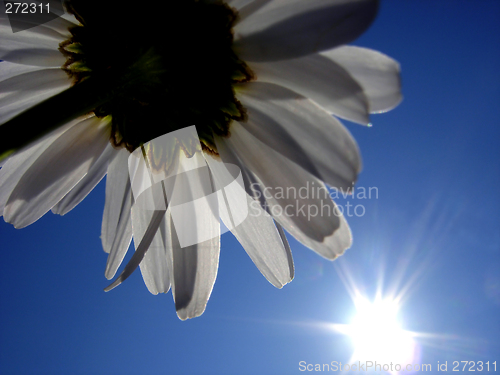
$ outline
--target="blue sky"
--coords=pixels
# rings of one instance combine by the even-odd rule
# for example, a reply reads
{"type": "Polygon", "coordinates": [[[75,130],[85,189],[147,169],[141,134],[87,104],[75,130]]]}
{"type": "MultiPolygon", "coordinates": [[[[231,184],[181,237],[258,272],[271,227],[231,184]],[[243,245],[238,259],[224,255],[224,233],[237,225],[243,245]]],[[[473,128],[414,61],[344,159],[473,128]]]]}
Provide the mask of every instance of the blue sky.
{"type": "Polygon", "coordinates": [[[373,128],[346,124],[359,143],[365,165],[357,187],[377,187],[378,198],[352,200],[352,205],[362,204],[366,211],[363,217],[347,217],[354,236],[354,245],[339,261],[328,262],[291,239],[296,269],[295,281],[278,291],[263,278],[231,234],[223,234],[219,275],[206,311],[202,317],[183,322],[177,318],[171,295],[151,296],[138,273],[109,293],[102,292],[108,282],[104,277],[105,257],[99,238],[104,198],[103,182],[79,206],[64,217],[49,214],[25,229],[18,230],[0,221],[0,374],[300,374],[299,362],[315,363],[348,362],[355,348],[349,338],[330,328],[333,324],[349,324],[356,310],[349,291],[355,290],[372,300],[379,289],[385,295],[402,295],[400,317],[404,329],[414,332],[419,355],[414,362],[434,364],[447,362],[450,373],[453,361],[500,361],[500,196],[498,190],[500,183],[500,2],[495,0],[469,0],[407,1],[385,0],[373,25],[355,44],[376,49],[398,60],[401,64],[404,100],[396,110],[372,117],[373,128]]]}

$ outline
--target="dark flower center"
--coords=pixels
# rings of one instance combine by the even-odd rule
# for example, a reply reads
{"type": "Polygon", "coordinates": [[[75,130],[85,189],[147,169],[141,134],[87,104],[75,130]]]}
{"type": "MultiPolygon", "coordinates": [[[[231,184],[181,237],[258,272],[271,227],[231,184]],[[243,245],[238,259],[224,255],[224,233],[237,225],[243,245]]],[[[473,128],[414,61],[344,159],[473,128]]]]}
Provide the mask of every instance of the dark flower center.
{"type": "Polygon", "coordinates": [[[68,58],[63,68],[73,78],[75,86],[91,76],[100,77],[121,83],[107,102],[95,108],[93,112],[99,117],[112,116],[112,131],[111,142],[116,146],[122,146],[131,151],[157,137],[194,124],[204,147],[216,152],[212,134],[228,136],[231,120],[244,120],[245,114],[244,109],[235,97],[233,84],[252,80],[252,73],[246,64],[238,58],[232,49],[233,39],[232,29],[238,13],[221,1],[195,0],[174,0],[131,5],[117,0],[105,1],[97,7],[87,0],[68,0],[65,4],[68,11],[74,15],[82,25],[70,29],[72,37],[61,44],[59,49],[68,58]]]}

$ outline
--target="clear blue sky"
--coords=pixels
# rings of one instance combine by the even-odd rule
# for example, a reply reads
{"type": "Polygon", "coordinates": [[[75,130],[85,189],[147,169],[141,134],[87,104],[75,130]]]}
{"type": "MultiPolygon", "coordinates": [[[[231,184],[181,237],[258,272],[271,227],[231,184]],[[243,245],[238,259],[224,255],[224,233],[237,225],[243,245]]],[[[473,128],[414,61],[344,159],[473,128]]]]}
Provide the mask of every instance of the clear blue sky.
{"type": "Polygon", "coordinates": [[[310,363],[348,362],[354,348],[348,338],[316,324],[321,323],[349,323],[355,307],[338,271],[348,269],[357,288],[370,298],[382,282],[384,292],[406,289],[401,314],[406,330],[429,334],[418,338],[421,363],[468,360],[500,362],[500,21],[500,0],[384,0],[374,25],[355,44],[382,51],[401,62],[404,100],[395,111],[372,117],[373,128],[347,124],[363,151],[364,168],[358,187],[378,187],[379,198],[353,202],[366,206],[365,216],[348,218],[354,237],[354,244],[344,257],[332,264],[291,240],[297,274],[294,281],[280,290],[273,288],[261,275],[230,233],[223,236],[218,278],[206,311],[201,318],[183,322],[177,318],[171,295],[151,296],[137,272],[123,285],[109,293],[102,292],[109,282],[103,277],[106,258],[99,240],[105,185],[101,183],[83,203],[63,218],[50,213],[31,226],[20,231],[0,221],[0,374],[300,374],[299,361],[310,363]]]}

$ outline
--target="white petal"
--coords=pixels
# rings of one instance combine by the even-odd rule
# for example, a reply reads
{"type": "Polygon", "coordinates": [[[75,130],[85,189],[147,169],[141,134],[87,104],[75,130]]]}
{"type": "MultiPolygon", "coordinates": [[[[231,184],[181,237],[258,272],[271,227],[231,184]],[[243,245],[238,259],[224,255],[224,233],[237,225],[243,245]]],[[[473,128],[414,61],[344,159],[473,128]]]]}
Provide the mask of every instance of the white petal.
{"type": "Polygon", "coordinates": [[[215,137],[216,145],[224,161],[226,149],[237,156],[241,162],[240,168],[246,168],[252,171],[260,183],[265,196],[266,202],[269,206],[269,211],[277,221],[299,241],[316,251],[321,255],[331,260],[346,249],[329,247],[328,239],[333,237],[342,225],[341,216],[336,210],[335,206],[322,183],[297,165],[273,150],[248,133],[243,126],[235,122],[231,126],[231,136],[223,139],[215,137]],[[220,143],[224,143],[226,147],[220,143]]]}
{"type": "Polygon", "coordinates": [[[58,32],[59,34],[63,35],[65,41],[67,39],[72,35],[69,30],[75,26],[80,24],[72,14],[65,13],[59,17],[52,20],[40,26],[46,27],[58,32]]]}
{"type": "Polygon", "coordinates": [[[364,48],[349,46],[344,46],[322,53],[322,55],[341,65],[359,82],[368,98],[371,113],[378,113],[390,110],[398,105],[402,99],[401,91],[400,72],[400,66],[396,61],[385,55],[376,51],[364,48]]]}
{"type": "Polygon", "coordinates": [[[23,48],[25,49],[6,47],[2,46],[0,49],[0,59],[14,63],[52,68],[60,67],[64,64],[66,60],[64,56],[57,50],[42,48],[23,48]]]}
{"type": "Polygon", "coordinates": [[[36,221],[64,197],[85,175],[97,157],[102,153],[108,142],[109,136],[109,126],[94,118],[90,118],[71,128],[52,143],[29,168],[21,178],[11,194],[4,209],[4,217],[6,221],[11,223],[17,228],[22,228],[36,221]]]}
{"type": "Polygon", "coordinates": [[[313,100],[329,112],[345,119],[365,125],[369,123],[369,108],[367,99],[362,88],[343,67],[331,60],[318,54],[291,60],[251,64],[250,66],[256,75],[258,81],[274,83],[287,88],[313,100]]]}
{"type": "MultiPolygon", "coordinates": [[[[57,50],[61,42],[65,40],[65,36],[44,24],[25,30],[13,33],[9,20],[3,12],[0,13],[0,35],[2,42],[2,48],[32,48],[36,47],[57,50]]],[[[62,21],[66,23],[68,21],[62,21]]]]}
{"type": "MultiPolygon", "coordinates": [[[[144,237],[153,217],[159,211],[146,210],[134,205],[132,209],[132,223],[134,238],[134,244],[137,251],[142,240],[149,240],[152,241],[140,264],[141,273],[148,290],[155,295],[159,293],[167,293],[170,288],[170,281],[172,258],[172,249],[170,229],[170,215],[165,214],[157,232],[151,234],[152,239],[146,239],[144,237]]],[[[159,184],[153,188],[162,188],[159,184]]]]}
{"type": "Polygon", "coordinates": [[[255,0],[226,0],[225,2],[230,6],[238,10],[253,2],[255,0]]]}
{"type": "Polygon", "coordinates": [[[58,50],[60,43],[67,38],[60,33],[43,25],[30,29],[19,32],[13,33],[9,21],[3,14],[0,18],[0,40],[2,41],[0,47],[0,60],[3,60],[15,63],[29,65],[49,67],[59,67],[63,65],[66,59],[58,50]]]}
{"type": "Polygon", "coordinates": [[[57,129],[42,138],[31,144],[26,148],[19,151],[8,159],[0,171],[0,214],[3,214],[4,208],[11,193],[25,173],[50,145],[65,132],[69,129],[82,121],[81,119],[77,119],[64,126],[57,129]]]}
{"type": "Polygon", "coordinates": [[[64,215],[70,211],[80,203],[94,188],[106,174],[109,163],[114,157],[117,152],[109,143],[103,152],[89,170],[86,176],[57,204],[51,209],[54,214],[64,215]]]}
{"type": "Polygon", "coordinates": [[[2,61],[0,64],[0,83],[7,79],[18,75],[34,71],[43,69],[44,68],[38,67],[18,64],[12,63],[6,61],[2,61]]]}
{"type": "MultiPolygon", "coordinates": [[[[248,212],[247,218],[239,225],[235,227],[231,226],[231,231],[242,245],[249,256],[267,280],[277,288],[281,288],[293,279],[293,261],[289,248],[284,245],[271,217],[261,208],[260,204],[245,194],[247,200],[243,201],[236,199],[231,200],[231,210],[248,212]]],[[[234,178],[221,161],[216,159],[212,155],[204,154],[215,180],[217,189],[230,194],[231,190],[224,190],[224,187],[228,185],[234,178]]]]}
{"type": "Polygon", "coordinates": [[[126,254],[132,240],[133,233],[132,228],[131,212],[132,206],[132,199],[130,182],[128,181],[125,186],[126,186],[123,196],[122,205],[119,209],[119,220],[116,227],[116,231],[113,233],[114,238],[110,248],[104,250],[108,250],[109,254],[107,261],[105,273],[105,277],[109,279],[113,278],[122,262],[126,254]]]}
{"type": "MultiPolygon", "coordinates": [[[[74,16],[66,13],[58,17],[41,25],[37,23],[31,23],[35,26],[25,30],[16,32],[17,36],[22,36],[27,33],[30,35],[36,34],[54,39],[58,41],[58,43],[71,37],[71,34],[69,30],[79,24],[79,23],[74,16]]],[[[10,22],[6,25],[10,27],[8,29],[12,33],[10,22]]],[[[31,21],[26,19],[22,21],[26,24],[31,21]]],[[[3,20],[0,23],[6,24],[3,20]]]]}
{"type": "Polygon", "coordinates": [[[24,73],[8,78],[2,81],[2,85],[0,88],[0,93],[22,91],[22,93],[46,90],[62,86],[67,88],[71,85],[71,81],[66,73],[60,69],[44,69],[24,73]]]}
{"type": "Polygon", "coordinates": [[[67,88],[65,84],[64,86],[59,86],[52,89],[35,92],[28,92],[24,96],[22,92],[17,92],[13,94],[13,96],[8,95],[8,99],[5,100],[12,103],[1,107],[0,116],[0,124],[4,123],[10,119],[16,116],[25,110],[63,91],[67,88]],[[18,100],[14,102],[14,98],[18,100]]]}
{"type": "Polygon", "coordinates": [[[132,239],[132,231],[131,210],[133,198],[132,196],[130,180],[128,172],[128,158],[130,154],[127,150],[123,149],[118,152],[108,168],[106,184],[106,197],[102,223],[101,238],[104,251],[109,253],[106,266],[105,277],[109,279],[114,277],[126,254],[132,239]]]}
{"type": "MultiPolygon", "coordinates": [[[[178,317],[183,320],[196,317],[203,313],[212,290],[217,275],[220,245],[220,228],[218,211],[217,207],[209,207],[198,205],[192,205],[189,210],[173,211],[172,216],[171,234],[172,242],[172,262],[173,277],[171,278],[172,290],[178,317]],[[186,247],[181,247],[178,234],[179,230],[184,230],[186,226],[191,224],[191,229],[197,232],[192,234],[200,238],[211,238],[205,241],[186,247]],[[195,224],[199,228],[193,227],[195,217],[195,224]]],[[[175,203],[179,198],[179,202],[189,202],[198,197],[201,190],[207,195],[204,170],[200,168],[191,170],[190,164],[195,157],[188,159],[182,152],[179,159],[181,170],[190,171],[190,179],[181,179],[181,175],[176,175],[175,189],[170,200],[170,206],[175,210],[175,203]],[[182,193],[182,198],[177,193],[182,193]]],[[[206,165],[203,158],[197,163],[206,165]]]]}
{"type": "Polygon", "coordinates": [[[356,180],[361,168],[361,159],[357,145],[354,139],[344,126],[336,119],[310,100],[282,87],[265,83],[251,83],[245,85],[245,90],[240,91],[238,96],[243,104],[247,108],[248,120],[245,127],[250,133],[273,149],[292,160],[306,170],[331,186],[340,189],[349,189],[356,180]]]}
{"type": "Polygon", "coordinates": [[[128,158],[130,154],[126,149],[122,149],[117,154],[108,167],[106,183],[105,204],[102,222],[101,235],[102,246],[105,252],[109,253],[116,235],[116,231],[121,215],[125,212],[121,209],[125,206],[129,207],[129,212],[131,202],[130,191],[130,180],[128,170],[128,158]]]}
{"type": "Polygon", "coordinates": [[[70,87],[71,82],[66,73],[59,69],[43,69],[18,75],[4,80],[0,89],[0,93],[7,93],[0,97],[0,123],[4,122],[18,114],[50,97],[59,93],[70,87]]]}
{"type": "Polygon", "coordinates": [[[363,33],[373,20],[378,8],[378,0],[274,0],[269,3],[235,26],[235,49],[238,55],[245,61],[273,61],[290,59],[311,54],[330,49],[343,44],[349,43],[363,33]]]}
{"type": "MultiPolygon", "coordinates": [[[[236,7],[238,11],[238,16],[237,23],[241,22],[250,16],[269,3],[274,0],[252,0],[244,2],[235,0],[234,3],[238,3],[239,7],[236,7]]],[[[230,3],[232,7],[233,5],[230,3]]]]}
{"type": "MultiPolygon", "coordinates": [[[[104,289],[106,291],[110,291],[119,285],[129,277],[134,272],[144,259],[151,246],[154,246],[153,241],[157,233],[165,216],[165,210],[160,211],[152,211],[152,216],[145,222],[145,232],[140,233],[141,239],[136,244],[136,250],[129,262],[127,264],[122,272],[114,282],[104,289]]],[[[157,290],[150,289],[151,293],[157,294],[157,290]]],[[[149,288],[150,288],[147,277],[145,280],[149,288]]],[[[132,207],[132,212],[134,212],[137,207],[132,207]]],[[[167,275],[160,275],[159,276],[169,277],[167,275]]],[[[133,213],[131,217],[137,217],[133,213]]],[[[138,227],[134,224],[135,229],[138,227]]],[[[168,284],[168,278],[167,280],[167,286],[168,284]]]]}
{"type": "Polygon", "coordinates": [[[180,247],[176,234],[172,235],[173,243],[173,272],[172,289],[178,317],[183,320],[200,316],[204,311],[214,285],[217,274],[219,258],[220,244],[220,235],[214,232],[214,236],[211,240],[184,248],[180,247]]]}
{"type": "Polygon", "coordinates": [[[172,267],[173,257],[172,252],[171,223],[169,211],[167,211],[158,231],[140,265],[141,273],[148,289],[152,294],[167,293],[170,289],[171,281],[170,279],[173,272],[172,267]]]}
{"type": "Polygon", "coordinates": [[[66,73],[60,69],[45,69],[2,62],[0,65],[0,72],[5,65],[6,70],[5,75],[0,88],[0,94],[4,93],[0,98],[0,124],[14,117],[18,114],[50,97],[59,93],[70,87],[71,81],[66,73]],[[23,67],[22,69],[13,67],[23,67]]]}
{"type": "Polygon", "coordinates": [[[289,245],[288,240],[286,236],[285,231],[281,225],[279,223],[275,222],[275,224],[283,244],[284,244],[285,249],[289,259],[288,261],[289,265],[289,268],[290,280],[294,279],[295,273],[294,265],[293,261],[291,249],[289,245]]]}

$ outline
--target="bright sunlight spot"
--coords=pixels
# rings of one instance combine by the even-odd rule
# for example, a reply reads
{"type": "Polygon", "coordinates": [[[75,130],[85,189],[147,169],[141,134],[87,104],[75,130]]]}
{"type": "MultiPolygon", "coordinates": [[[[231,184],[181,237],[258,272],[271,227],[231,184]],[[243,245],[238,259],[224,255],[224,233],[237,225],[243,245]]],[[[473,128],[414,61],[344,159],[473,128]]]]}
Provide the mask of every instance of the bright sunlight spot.
{"type": "Polygon", "coordinates": [[[401,365],[412,364],[415,352],[415,343],[410,332],[403,330],[398,319],[398,313],[399,307],[396,301],[389,299],[376,299],[373,303],[361,297],[356,299],[355,303],[357,312],[349,327],[349,335],[351,336],[354,346],[353,360],[377,361],[377,363],[386,364],[392,363],[401,365]]]}

